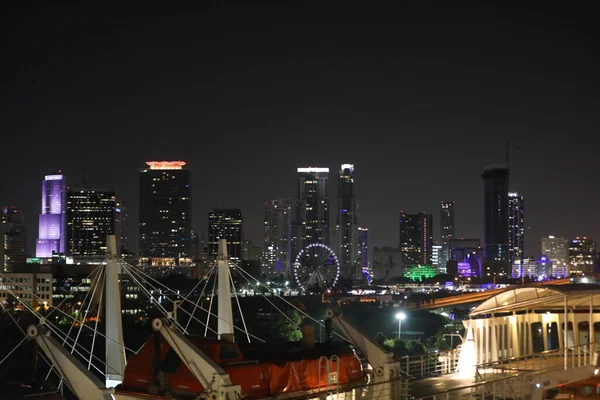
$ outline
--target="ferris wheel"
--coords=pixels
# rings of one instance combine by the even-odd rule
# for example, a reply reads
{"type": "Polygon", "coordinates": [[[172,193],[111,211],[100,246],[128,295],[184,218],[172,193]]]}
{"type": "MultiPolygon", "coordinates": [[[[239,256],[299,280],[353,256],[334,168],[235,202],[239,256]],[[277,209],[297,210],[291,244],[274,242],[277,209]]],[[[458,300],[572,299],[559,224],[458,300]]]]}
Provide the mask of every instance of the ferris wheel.
{"type": "Polygon", "coordinates": [[[325,291],[334,287],[339,279],[340,271],[340,267],[338,259],[334,252],[326,245],[319,243],[314,243],[301,250],[294,261],[293,268],[295,280],[302,291],[325,291]]]}

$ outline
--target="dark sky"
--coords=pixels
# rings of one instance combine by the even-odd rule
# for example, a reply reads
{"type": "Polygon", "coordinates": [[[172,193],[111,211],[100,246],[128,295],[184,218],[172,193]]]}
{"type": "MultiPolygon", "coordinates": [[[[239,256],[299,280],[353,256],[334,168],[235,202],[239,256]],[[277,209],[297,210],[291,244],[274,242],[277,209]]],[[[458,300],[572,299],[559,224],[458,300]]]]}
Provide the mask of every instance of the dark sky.
{"type": "MultiPolygon", "coordinates": [[[[598,184],[599,80],[596,10],[541,4],[530,9],[493,6],[457,9],[458,3],[360,2],[360,6],[290,1],[288,5],[248,5],[214,1],[194,13],[176,13],[169,9],[83,8],[49,5],[4,10],[2,18],[2,135],[0,204],[15,204],[28,214],[32,249],[40,205],[41,180],[48,170],[62,168],[72,186],[82,182],[83,155],[87,155],[88,180],[97,186],[115,188],[119,197],[130,203],[132,248],[137,249],[137,170],[148,160],[184,159],[194,171],[194,228],[205,234],[208,211],[215,206],[241,208],[245,216],[247,237],[262,245],[263,202],[269,199],[295,195],[297,166],[329,166],[334,172],[341,162],[356,164],[361,226],[369,227],[372,246],[398,244],[398,210],[434,212],[437,233],[440,200],[456,200],[457,235],[465,237],[482,237],[482,171],[485,165],[504,162],[504,145],[508,138],[521,148],[513,153],[511,187],[526,196],[527,254],[539,253],[541,235],[587,235],[600,241],[599,188],[598,184]]],[[[335,210],[335,172],[329,193],[335,210]]]]}

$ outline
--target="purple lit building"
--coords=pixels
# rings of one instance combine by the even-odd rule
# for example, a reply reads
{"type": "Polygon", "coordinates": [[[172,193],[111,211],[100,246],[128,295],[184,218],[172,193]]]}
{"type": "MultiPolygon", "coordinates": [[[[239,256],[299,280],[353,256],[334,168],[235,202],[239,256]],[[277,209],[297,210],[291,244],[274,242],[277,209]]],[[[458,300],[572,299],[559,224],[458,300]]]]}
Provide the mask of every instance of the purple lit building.
{"type": "Polygon", "coordinates": [[[535,270],[538,280],[543,280],[547,279],[551,276],[552,270],[552,262],[546,255],[542,255],[536,262],[535,270]]]}
{"type": "Polygon", "coordinates": [[[472,277],[477,276],[477,271],[476,273],[473,269],[473,265],[469,262],[458,262],[457,265],[458,272],[458,276],[463,277],[472,277]]]}
{"type": "Polygon", "coordinates": [[[41,258],[45,258],[52,257],[53,253],[65,253],[65,247],[66,206],[66,184],[64,175],[60,174],[54,175],[46,175],[42,185],[42,209],[39,218],[39,230],[38,239],[36,243],[36,257],[41,258]]]}

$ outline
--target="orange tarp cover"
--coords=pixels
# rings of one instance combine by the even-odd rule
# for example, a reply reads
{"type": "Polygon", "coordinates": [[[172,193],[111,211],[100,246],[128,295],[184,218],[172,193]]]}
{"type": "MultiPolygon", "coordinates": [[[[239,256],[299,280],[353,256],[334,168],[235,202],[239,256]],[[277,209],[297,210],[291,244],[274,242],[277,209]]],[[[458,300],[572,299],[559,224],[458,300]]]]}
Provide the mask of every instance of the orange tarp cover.
{"type": "MultiPolygon", "coordinates": [[[[327,387],[327,380],[325,360],[321,360],[321,366],[319,370],[319,359],[305,359],[298,361],[264,362],[260,363],[236,364],[222,367],[230,376],[232,383],[240,385],[244,397],[256,397],[301,391],[314,390],[327,387]]],[[[138,390],[147,394],[148,387],[153,381],[153,366],[155,355],[153,344],[150,340],[138,354],[129,358],[122,387],[129,390],[138,390]]],[[[353,353],[339,356],[339,361],[332,360],[330,364],[330,371],[338,373],[337,384],[341,385],[362,380],[362,371],[360,362],[353,353]]],[[[199,393],[204,389],[185,365],[181,363],[178,367],[176,372],[165,374],[171,388],[195,393],[199,393]]],[[[164,358],[171,346],[161,339],[160,358],[164,358]]]]}
{"type": "MultiPolygon", "coordinates": [[[[321,364],[321,368],[319,369],[319,359],[306,359],[304,360],[287,362],[282,366],[272,363],[267,363],[269,385],[271,393],[285,393],[323,388],[327,387],[327,373],[324,360],[321,364]]],[[[330,372],[337,372],[338,376],[338,380],[337,384],[341,385],[362,379],[362,374],[359,360],[353,356],[346,355],[340,357],[339,362],[332,361],[330,367],[330,372]],[[338,372],[338,363],[340,367],[338,372]]]]}

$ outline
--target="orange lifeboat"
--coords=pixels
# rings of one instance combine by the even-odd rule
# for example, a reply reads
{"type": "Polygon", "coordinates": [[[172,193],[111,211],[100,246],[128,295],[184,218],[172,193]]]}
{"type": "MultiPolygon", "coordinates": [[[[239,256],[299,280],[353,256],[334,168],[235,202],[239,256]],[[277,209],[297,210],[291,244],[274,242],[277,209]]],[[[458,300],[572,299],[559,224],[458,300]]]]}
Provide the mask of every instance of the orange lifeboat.
{"type": "MultiPolygon", "coordinates": [[[[352,349],[342,343],[316,343],[313,349],[302,349],[299,343],[295,342],[274,346],[260,345],[254,348],[241,349],[236,343],[224,342],[213,339],[189,337],[194,344],[228,373],[233,384],[241,387],[242,397],[247,399],[269,397],[285,394],[309,392],[325,389],[332,381],[339,386],[362,383],[363,379],[361,363],[352,349]]],[[[164,396],[195,397],[205,390],[164,338],[160,334],[156,334],[147,341],[138,354],[129,357],[122,384],[117,389],[117,393],[138,394],[160,398],[164,396]]]]}

